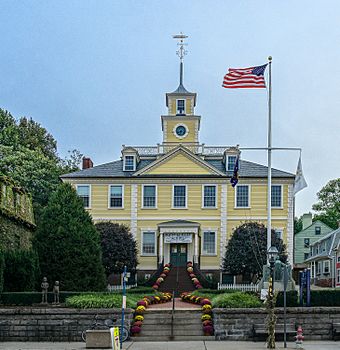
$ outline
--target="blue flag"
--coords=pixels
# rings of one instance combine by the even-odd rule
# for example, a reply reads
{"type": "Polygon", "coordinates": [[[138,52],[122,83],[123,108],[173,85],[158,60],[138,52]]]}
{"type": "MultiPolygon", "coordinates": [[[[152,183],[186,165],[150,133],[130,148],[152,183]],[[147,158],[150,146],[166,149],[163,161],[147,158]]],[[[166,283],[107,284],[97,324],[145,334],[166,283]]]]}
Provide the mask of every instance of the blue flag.
{"type": "Polygon", "coordinates": [[[238,178],[239,164],[239,156],[237,156],[235,163],[233,172],[233,176],[231,177],[230,182],[233,188],[234,187],[237,185],[239,177],[238,178]]]}

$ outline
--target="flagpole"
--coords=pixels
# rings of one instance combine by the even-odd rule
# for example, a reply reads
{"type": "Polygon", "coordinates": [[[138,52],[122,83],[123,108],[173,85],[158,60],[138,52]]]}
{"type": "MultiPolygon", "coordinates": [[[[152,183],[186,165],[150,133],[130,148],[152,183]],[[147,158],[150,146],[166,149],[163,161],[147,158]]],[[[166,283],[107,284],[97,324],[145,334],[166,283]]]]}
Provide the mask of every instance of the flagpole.
{"type": "Polygon", "coordinates": [[[271,246],[271,190],[271,169],[272,147],[272,138],[271,107],[272,90],[271,79],[271,69],[272,57],[270,56],[268,57],[269,73],[269,87],[268,110],[268,146],[267,155],[268,165],[267,163],[268,168],[268,172],[267,177],[268,177],[267,202],[267,252],[271,246]]]}

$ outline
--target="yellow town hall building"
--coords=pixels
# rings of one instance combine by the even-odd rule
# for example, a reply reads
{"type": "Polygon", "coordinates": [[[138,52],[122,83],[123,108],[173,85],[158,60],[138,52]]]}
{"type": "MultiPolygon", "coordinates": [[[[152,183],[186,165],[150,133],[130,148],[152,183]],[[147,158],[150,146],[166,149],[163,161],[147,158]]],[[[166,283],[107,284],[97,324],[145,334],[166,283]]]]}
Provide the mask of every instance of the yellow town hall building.
{"type": "MultiPolygon", "coordinates": [[[[167,114],[161,116],[163,142],[154,146],[122,146],[121,159],[94,167],[89,157],[84,159],[83,170],[61,176],[62,180],[74,185],[86,208],[95,222],[106,220],[127,225],[137,242],[139,264],[137,268],[139,277],[143,278],[156,270],[160,264],[172,263],[184,266],[188,260],[197,263],[203,273],[220,274],[225,248],[234,228],[247,221],[256,221],[266,224],[267,212],[267,167],[240,158],[239,165],[239,182],[234,189],[230,183],[236,159],[240,152],[238,146],[208,146],[200,143],[199,136],[201,124],[201,117],[195,113],[197,94],[187,91],[183,84],[183,63],[180,64],[180,84],[176,90],[166,94],[167,114]]],[[[272,169],[272,226],[283,239],[286,244],[290,263],[293,256],[293,196],[294,175],[283,171],[272,169]]]]}

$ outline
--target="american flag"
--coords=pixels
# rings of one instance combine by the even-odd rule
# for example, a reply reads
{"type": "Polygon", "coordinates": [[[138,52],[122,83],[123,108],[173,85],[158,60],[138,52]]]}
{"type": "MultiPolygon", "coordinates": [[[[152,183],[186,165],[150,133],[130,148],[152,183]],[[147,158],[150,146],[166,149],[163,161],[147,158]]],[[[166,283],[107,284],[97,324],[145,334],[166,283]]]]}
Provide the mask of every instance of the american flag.
{"type": "Polygon", "coordinates": [[[232,187],[235,187],[237,185],[239,178],[238,172],[239,170],[239,156],[237,156],[236,161],[234,167],[233,174],[230,180],[230,182],[232,185],[232,187]]]}
{"type": "Polygon", "coordinates": [[[233,68],[229,68],[227,73],[224,77],[222,87],[227,88],[266,88],[264,77],[264,72],[268,64],[254,67],[244,68],[239,68],[237,69],[233,68]]]}

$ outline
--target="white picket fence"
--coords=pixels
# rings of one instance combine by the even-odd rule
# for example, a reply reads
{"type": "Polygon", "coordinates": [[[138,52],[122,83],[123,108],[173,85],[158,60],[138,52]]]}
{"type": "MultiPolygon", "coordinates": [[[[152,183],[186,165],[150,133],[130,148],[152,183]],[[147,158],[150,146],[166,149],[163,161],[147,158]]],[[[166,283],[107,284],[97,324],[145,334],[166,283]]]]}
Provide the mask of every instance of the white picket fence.
{"type": "Polygon", "coordinates": [[[218,283],[218,290],[233,290],[248,291],[252,291],[256,292],[259,291],[259,285],[257,284],[222,284],[218,283]]]}
{"type": "MultiPolygon", "coordinates": [[[[108,285],[107,288],[107,290],[111,292],[113,291],[122,290],[123,288],[123,286],[121,285],[108,285]]],[[[128,289],[132,288],[137,287],[137,282],[136,284],[130,285],[126,285],[126,289],[128,289]]]]}

